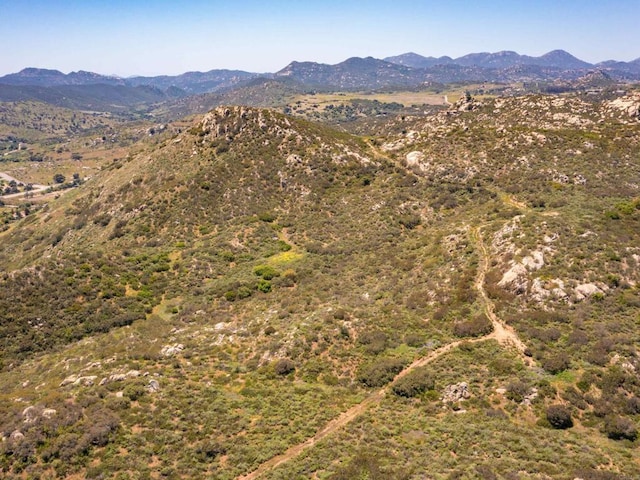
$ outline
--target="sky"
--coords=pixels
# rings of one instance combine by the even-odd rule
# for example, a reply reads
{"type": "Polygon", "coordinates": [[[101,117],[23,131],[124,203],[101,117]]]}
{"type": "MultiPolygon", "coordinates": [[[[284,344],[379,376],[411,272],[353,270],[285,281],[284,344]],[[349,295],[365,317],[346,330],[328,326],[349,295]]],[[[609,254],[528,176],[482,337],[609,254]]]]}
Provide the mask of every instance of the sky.
{"type": "Polygon", "coordinates": [[[216,69],[235,69],[253,72],[276,72],[295,60],[335,64],[353,56],[382,58],[412,51],[425,56],[461,56],[469,53],[511,50],[537,57],[554,49],[563,49],[583,60],[593,63],[610,59],[629,61],[640,57],[640,0],[510,0],[462,1],[372,0],[368,1],[216,0],[109,0],[0,0],[0,76],[29,67],[57,69],[65,73],[80,70],[123,76],[175,74],[216,69]]]}

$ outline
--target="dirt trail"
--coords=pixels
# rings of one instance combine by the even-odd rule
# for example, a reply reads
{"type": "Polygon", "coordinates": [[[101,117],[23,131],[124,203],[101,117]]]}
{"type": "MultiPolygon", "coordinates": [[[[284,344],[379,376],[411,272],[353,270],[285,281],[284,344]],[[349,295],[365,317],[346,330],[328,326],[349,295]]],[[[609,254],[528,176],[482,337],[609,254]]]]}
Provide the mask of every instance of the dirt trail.
{"type": "Polygon", "coordinates": [[[484,287],[486,274],[489,268],[489,255],[483,241],[480,227],[475,227],[472,232],[473,237],[481,257],[477,276],[475,282],[475,287],[480,295],[484,310],[487,316],[491,320],[493,327],[493,333],[490,335],[503,345],[510,345],[516,348],[526,364],[530,367],[534,366],[533,360],[525,355],[526,347],[513,328],[503,323],[495,313],[495,308],[493,303],[489,298],[484,287]]]}
{"type": "Polygon", "coordinates": [[[370,407],[381,402],[394,382],[405,376],[415,369],[427,365],[458,346],[464,342],[478,342],[487,340],[494,334],[471,340],[460,340],[443,346],[423,357],[416,360],[398,374],[390,384],[366,397],[363,401],[344,412],[339,416],[328,423],[312,437],[301,443],[291,447],[282,454],[272,458],[262,464],[255,471],[240,477],[236,480],[252,480],[300,455],[305,450],[313,446],[321,440],[344,427],[363,413],[370,407]]]}
{"type": "MultiPolygon", "coordinates": [[[[21,192],[13,194],[5,195],[0,196],[1,199],[7,199],[16,198],[33,195],[33,194],[40,193],[50,188],[50,186],[38,184],[32,184],[32,190],[28,191],[21,192]]],[[[28,182],[23,182],[15,178],[4,172],[0,172],[0,178],[8,182],[14,181],[19,184],[25,184],[28,182]]]]}
{"type": "MultiPolygon", "coordinates": [[[[363,401],[344,412],[329,422],[312,437],[301,443],[291,447],[281,454],[270,459],[263,463],[255,470],[246,475],[238,477],[237,480],[255,480],[262,475],[295,458],[309,448],[313,447],[321,440],[344,427],[371,407],[381,402],[395,382],[417,368],[428,364],[454,349],[464,342],[469,343],[475,343],[494,339],[503,345],[515,348],[529,367],[534,366],[533,360],[525,355],[526,346],[511,327],[504,324],[497,316],[494,311],[494,304],[489,298],[484,288],[485,277],[489,267],[489,255],[482,238],[480,227],[472,229],[472,234],[481,258],[478,272],[474,286],[478,291],[485,311],[493,326],[493,332],[488,335],[469,340],[468,339],[456,341],[443,346],[414,361],[395,377],[393,381],[383,388],[367,396],[363,401]]],[[[282,237],[287,240],[286,232],[283,232],[282,237]]]]}

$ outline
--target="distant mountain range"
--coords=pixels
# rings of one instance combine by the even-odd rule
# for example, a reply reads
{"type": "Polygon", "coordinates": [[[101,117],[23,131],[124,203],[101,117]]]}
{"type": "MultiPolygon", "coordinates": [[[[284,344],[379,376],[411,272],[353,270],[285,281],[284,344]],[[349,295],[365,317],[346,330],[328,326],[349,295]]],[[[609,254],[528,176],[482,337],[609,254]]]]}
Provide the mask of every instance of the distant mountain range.
{"type": "Polygon", "coordinates": [[[480,53],[473,53],[454,59],[447,56],[437,58],[433,57],[426,57],[413,53],[408,53],[397,56],[384,58],[384,60],[393,63],[414,68],[426,69],[438,65],[456,65],[470,67],[479,67],[493,69],[501,69],[524,65],[557,68],[565,70],[576,69],[588,69],[596,67],[596,65],[585,62],[562,50],[555,50],[539,57],[533,57],[516,53],[512,51],[504,51],[493,53],[484,52],[480,53]]]}
{"type": "Polygon", "coordinates": [[[0,84],[19,86],[33,86],[50,87],[74,85],[93,85],[98,84],[135,87],[140,86],[150,86],[165,90],[172,87],[182,89],[188,94],[211,92],[231,87],[240,82],[249,80],[261,74],[240,71],[220,70],[214,70],[207,72],[189,72],[175,76],[136,77],[124,78],[109,76],[83,71],[73,72],[65,74],[57,70],[26,68],[17,73],[10,74],[0,77],[0,84]]]}
{"type": "Polygon", "coordinates": [[[383,59],[353,57],[335,65],[312,62],[293,62],[278,72],[261,74],[235,70],[213,70],[206,72],[189,72],[174,76],[137,77],[123,78],[82,71],[67,74],[54,70],[27,68],[19,72],[0,77],[0,101],[31,99],[77,108],[116,109],[146,102],[156,102],[205,93],[222,93],[244,86],[257,79],[284,80],[318,90],[364,90],[386,88],[416,88],[435,83],[472,82],[533,82],[562,80],[571,81],[579,79],[594,71],[602,71],[613,81],[640,81],[640,58],[630,62],[610,60],[596,64],[585,62],[562,50],[555,50],[539,57],[521,55],[512,51],[473,53],[455,59],[445,56],[437,58],[408,53],[383,59]]]}
{"type": "Polygon", "coordinates": [[[526,56],[510,51],[491,53],[473,53],[454,59],[450,57],[424,57],[415,53],[409,53],[380,60],[370,57],[364,58],[352,58],[336,65],[328,65],[311,62],[293,62],[283,69],[274,74],[275,78],[286,77],[308,85],[330,86],[334,88],[350,89],[412,86],[428,83],[476,82],[488,81],[499,82],[573,80],[580,78],[595,70],[603,70],[614,80],[640,80],[640,58],[630,62],[609,61],[596,64],[587,63],[562,50],[555,50],[539,57],[526,56]]]}

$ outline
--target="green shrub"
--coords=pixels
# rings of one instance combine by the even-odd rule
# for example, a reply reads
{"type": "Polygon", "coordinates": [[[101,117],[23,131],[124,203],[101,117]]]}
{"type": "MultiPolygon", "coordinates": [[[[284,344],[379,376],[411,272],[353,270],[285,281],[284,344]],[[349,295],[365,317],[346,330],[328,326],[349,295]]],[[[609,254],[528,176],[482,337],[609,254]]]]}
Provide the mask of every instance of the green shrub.
{"type": "Polygon", "coordinates": [[[556,374],[561,372],[569,368],[570,364],[570,360],[568,356],[565,352],[561,352],[554,355],[549,356],[542,360],[542,367],[547,371],[552,374],[556,374]]]}
{"type": "Polygon", "coordinates": [[[386,349],[387,345],[387,335],[381,331],[378,330],[374,331],[370,331],[362,332],[358,337],[358,343],[364,346],[366,351],[369,353],[376,354],[380,353],[386,349]]]}
{"type": "Polygon", "coordinates": [[[123,395],[128,398],[132,401],[136,401],[144,395],[146,391],[144,386],[140,384],[136,383],[134,384],[130,384],[126,386],[123,390],[123,395]]]}
{"type": "Polygon", "coordinates": [[[378,458],[374,455],[361,453],[351,460],[347,465],[340,467],[338,471],[329,477],[329,480],[348,480],[357,479],[380,480],[388,479],[389,476],[381,472],[378,458]]]}
{"type": "Polygon", "coordinates": [[[269,212],[262,212],[258,214],[258,219],[264,222],[270,223],[275,221],[276,217],[273,213],[269,212]]]}
{"type": "Polygon", "coordinates": [[[409,398],[414,397],[428,390],[431,390],[436,386],[432,375],[426,368],[422,368],[413,371],[397,381],[391,388],[396,395],[409,398]]]}
{"type": "Polygon", "coordinates": [[[546,417],[549,423],[553,428],[558,429],[565,429],[573,427],[573,421],[571,415],[569,411],[565,406],[561,405],[552,405],[547,408],[546,413],[546,417]]]}
{"type": "Polygon", "coordinates": [[[283,252],[290,251],[292,248],[292,246],[284,241],[282,240],[278,240],[278,247],[279,251],[283,252]]]}
{"type": "Polygon", "coordinates": [[[573,386],[569,386],[561,395],[562,399],[581,410],[584,410],[588,408],[588,405],[580,391],[573,386]]]}
{"type": "Polygon", "coordinates": [[[272,284],[268,281],[263,279],[260,279],[257,284],[256,287],[259,291],[264,293],[268,293],[270,292],[272,288],[272,284]]]}
{"type": "Polygon", "coordinates": [[[509,383],[506,388],[506,397],[510,400],[519,403],[523,401],[525,396],[529,393],[530,389],[528,384],[520,380],[516,380],[509,383]]]}
{"type": "Polygon", "coordinates": [[[295,371],[295,365],[293,361],[287,358],[283,358],[275,362],[274,367],[274,372],[278,375],[284,376],[289,374],[295,371]]]}
{"type": "Polygon", "coordinates": [[[276,277],[280,276],[280,272],[279,272],[274,268],[270,266],[266,265],[259,265],[254,267],[253,271],[255,275],[261,277],[265,280],[271,280],[276,277]]]}
{"type": "Polygon", "coordinates": [[[456,336],[463,337],[477,337],[486,335],[492,332],[493,328],[492,324],[488,317],[484,314],[480,314],[467,321],[457,322],[454,326],[453,331],[456,336]]]}
{"type": "Polygon", "coordinates": [[[627,439],[633,441],[637,438],[638,434],[637,429],[633,421],[626,417],[613,415],[606,418],[605,422],[604,431],[610,439],[618,440],[627,439]]]}
{"type": "Polygon", "coordinates": [[[420,225],[421,221],[420,216],[412,214],[407,214],[399,216],[399,223],[407,229],[411,230],[420,225]]]}
{"type": "Polygon", "coordinates": [[[615,205],[616,210],[625,215],[629,215],[633,214],[636,208],[636,207],[633,202],[627,201],[623,201],[625,202],[620,202],[615,205]]]}
{"type": "Polygon", "coordinates": [[[368,387],[380,387],[390,382],[404,367],[404,363],[402,360],[395,358],[384,358],[366,366],[362,367],[357,376],[358,381],[368,387]]]}
{"type": "Polygon", "coordinates": [[[422,347],[420,346],[424,345],[425,340],[424,339],[421,335],[417,334],[410,333],[405,336],[404,343],[409,346],[415,348],[422,347]]]}
{"type": "Polygon", "coordinates": [[[248,298],[252,295],[252,291],[250,287],[246,286],[243,285],[238,288],[237,293],[237,298],[240,299],[248,298]]]}

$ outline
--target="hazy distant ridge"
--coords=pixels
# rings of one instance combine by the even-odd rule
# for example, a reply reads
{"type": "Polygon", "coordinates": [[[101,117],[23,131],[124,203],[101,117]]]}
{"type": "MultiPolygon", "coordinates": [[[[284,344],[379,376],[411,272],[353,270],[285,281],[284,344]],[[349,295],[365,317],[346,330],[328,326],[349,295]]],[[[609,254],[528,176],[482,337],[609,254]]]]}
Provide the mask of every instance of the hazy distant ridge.
{"type": "Polygon", "coordinates": [[[211,70],[207,72],[190,72],[173,76],[135,77],[123,78],[82,71],[65,74],[57,70],[30,68],[0,77],[0,101],[38,100],[65,107],[95,110],[116,111],[134,105],[154,103],[199,94],[229,92],[258,79],[286,80],[302,87],[318,90],[365,90],[387,88],[419,88],[433,83],[444,84],[458,82],[497,82],[504,83],[521,82],[576,81],[595,71],[604,72],[611,81],[640,81],[640,58],[627,63],[611,60],[595,64],[585,62],[562,50],[555,50],[538,57],[522,55],[512,51],[472,53],[455,59],[445,56],[437,58],[408,53],[383,59],[353,57],[334,65],[306,61],[302,62],[294,61],[277,72],[264,74],[235,70],[211,70]]]}
{"type": "MultiPolygon", "coordinates": [[[[70,85],[90,85],[99,84],[129,86],[149,85],[164,90],[174,86],[190,94],[224,90],[258,77],[293,77],[300,76],[299,80],[358,87],[359,78],[361,84],[371,86],[376,84],[404,85],[426,80],[425,75],[442,72],[442,66],[454,66],[490,70],[486,72],[479,70],[470,71],[472,77],[480,76],[499,77],[500,72],[495,71],[524,66],[540,67],[565,71],[571,70],[604,69],[623,74],[640,76],[640,58],[629,62],[609,60],[595,64],[588,63],[563,50],[554,50],[538,57],[521,55],[513,51],[471,53],[454,59],[448,56],[437,57],[427,57],[411,52],[382,59],[353,57],[335,65],[322,64],[310,61],[304,62],[293,62],[274,74],[264,74],[235,70],[216,69],[205,72],[187,72],[181,75],[141,76],[123,78],[82,71],[65,74],[57,70],[30,68],[0,77],[0,84],[48,87],[70,85]],[[438,67],[434,72],[429,70],[438,67]]],[[[553,76],[551,71],[544,74],[553,76]]]]}
{"type": "Polygon", "coordinates": [[[564,50],[555,50],[538,57],[521,55],[513,51],[503,51],[492,53],[487,52],[473,53],[453,59],[447,56],[438,58],[432,57],[425,57],[412,52],[383,59],[389,62],[414,68],[427,68],[437,65],[448,65],[452,64],[464,66],[473,66],[485,68],[507,68],[522,65],[527,65],[549,67],[564,69],[581,69],[592,68],[596,65],[580,60],[564,50]]]}

